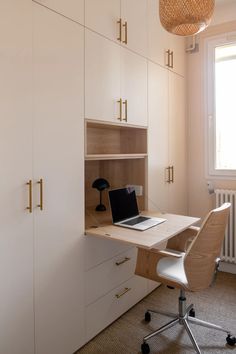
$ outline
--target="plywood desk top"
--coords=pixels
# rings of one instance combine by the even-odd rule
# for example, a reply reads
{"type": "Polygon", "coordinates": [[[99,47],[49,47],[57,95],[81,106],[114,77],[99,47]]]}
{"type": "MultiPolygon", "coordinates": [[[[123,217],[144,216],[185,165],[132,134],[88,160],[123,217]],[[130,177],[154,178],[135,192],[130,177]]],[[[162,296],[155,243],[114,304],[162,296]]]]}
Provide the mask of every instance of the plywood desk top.
{"type": "Polygon", "coordinates": [[[200,220],[199,218],[179,215],[171,214],[161,214],[156,212],[146,211],[141,214],[159,217],[167,219],[168,220],[145,231],[140,231],[122,227],[113,225],[104,221],[104,224],[98,227],[93,227],[86,229],[85,234],[123,242],[147,248],[151,248],[155,247],[159,244],[166,241],[189,227],[195,224],[200,220]]]}

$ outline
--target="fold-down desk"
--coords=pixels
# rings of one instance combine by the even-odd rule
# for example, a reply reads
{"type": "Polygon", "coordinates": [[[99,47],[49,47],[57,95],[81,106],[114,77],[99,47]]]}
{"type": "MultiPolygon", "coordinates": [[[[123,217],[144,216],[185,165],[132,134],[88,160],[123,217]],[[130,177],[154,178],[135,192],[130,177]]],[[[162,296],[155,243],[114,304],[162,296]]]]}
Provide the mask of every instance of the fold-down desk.
{"type": "Polygon", "coordinates": [[[158,225],[144,231],[139,231],[135,230],[112,225],[110,219],[109,221],[105,220],[97,226],[96,223],[94,226],[90,227],[85,230],[85,234],[88,235],[124,242],[146,248],[153,248],[164,242],[191,226],[195,224],[200,220],[199,218],[179,215],[171,214],[162,214],[155,212],[150,211],[146,211],[141,214],[159,217],[167,219],[168,220],[158,225]]]}

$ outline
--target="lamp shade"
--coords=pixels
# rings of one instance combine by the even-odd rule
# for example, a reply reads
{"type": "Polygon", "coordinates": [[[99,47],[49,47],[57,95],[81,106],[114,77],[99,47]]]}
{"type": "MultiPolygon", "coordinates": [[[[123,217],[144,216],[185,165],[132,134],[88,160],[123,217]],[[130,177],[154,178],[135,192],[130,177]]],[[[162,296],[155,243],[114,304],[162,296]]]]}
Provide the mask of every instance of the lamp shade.
{"type": "Polygon", "coordinates": [[[210,24],[211,18],[213,14],[215,1],[213,0],[159,0],[159,11],[160,21],[163,27],[169,32],[178,35],[183,36],[187,36],[196,34],[202,31],[210,24]]]}

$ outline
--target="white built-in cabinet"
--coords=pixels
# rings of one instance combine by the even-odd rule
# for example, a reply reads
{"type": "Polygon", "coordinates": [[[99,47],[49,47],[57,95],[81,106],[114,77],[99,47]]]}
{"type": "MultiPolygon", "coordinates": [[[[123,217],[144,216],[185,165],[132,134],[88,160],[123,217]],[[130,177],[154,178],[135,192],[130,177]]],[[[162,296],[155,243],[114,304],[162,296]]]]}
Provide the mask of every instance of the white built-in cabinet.
{"type": "Polygon", "coordinates": [[[66,17],[83,25],[84,23],[84,4],[85,0],[32,0],[40,4],[66,17]]]}
{"type": "Polygon", "coordinates": [[[187,196],[186,192],[187,174],[186,164],[187,160],[186,143],[185,92],[185,87],[184,78],[153,63],[149,62],[148,71],[148,82],[149,98],[148,102],[149,116],[148,162],[148,166],[149,207],[165,212],[180,214],[187,214],[187,196]]]}
{"type": "Polygon", "coordinates": [[[85,117],[89,119],[93,119],[111,122],[147,126],[147,60],[131,51],[124,48],[96,33],[86,29],[85,32],[85,117]]]}
{"type": "Polygon", "coordinates": [[[33,162],[34,202],[35,272],[35,342],[37,354],[53,353],[58,354],[72,353],[85,342],[84,314],[84,253],[83,249],[84,237],[84,204],[83,188],[84,180],[83,163],[84,155],[83,130],[84,124],[83,120],[84,110],[83,106],[84,88],[83,80],[84,74],[84,30],[82,26],[42,6],[34,3],[33,12],[33,91],[34,95],[33,112],[34,121],[33,128],[33,162]],[[43,211],[36,207],[40,202],[40,187],[36,182],[43,178],[43,211]]]}
{"type": "Polygon", "coordinates": [[[162,26],[160,22],[159,15],[159,2],[155,0],[147,0],[148,8],[148,58],[154,62],[169,69],[169,70],[177,73],[185,77],[185,72],[186,68],[184,52],[185,52],[185,38],[171,34],[166,31],[162,26]]]}
{"type": "Polygon", "coordinates": [[[117,43],[118,43],[135,52],[145,56],[147,55],[147,4],[146,0],[85,0],[85,26],[117,43]]]}
{"type": "MultiPolygon", "coordinates": [[[[157,5],[153,0],[36,0],[5,0],[0,3],[0,36],[1,58],[0,152],[1,156],[0,213],[1,302],[0,307],[0,354],[71,354],[84,344],[156,287],[156,283],[134,275],[136,248],[121,243],[84,236],[85,218],[88,227],[99,225],[101,221],[94,212],[98,199],[98,192],[91,186],[96,177],[106,177],[113,189],[129,184],[143,185],[143,195],[138,197],[140,209],[148,208],[177,213],[186,213],[186,169],[184,71],[184,60],[182,38],[179,42],[159,27],[153,12],[157,5]],[[180,55],[174,57],[174,68],[166,67],[165,60],[167,49],[180,55]]],[[[105,204],[109,205],[107,195],[104,191],[105,204]]]]}

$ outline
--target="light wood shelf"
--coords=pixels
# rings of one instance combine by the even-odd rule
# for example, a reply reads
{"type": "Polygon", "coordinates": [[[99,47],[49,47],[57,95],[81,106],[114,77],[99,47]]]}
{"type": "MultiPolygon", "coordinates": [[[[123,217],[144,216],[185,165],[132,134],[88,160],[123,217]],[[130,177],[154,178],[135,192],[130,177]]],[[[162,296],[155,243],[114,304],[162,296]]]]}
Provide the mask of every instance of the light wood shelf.
{"type": "Polygon", "coordinates": [[[146,153],[144,154],[94,154],[86,155],[85,158],[86,161],[106,160],[110,160],[127,159],[142,159],[148,156],[147,155],[146,153]]]}

